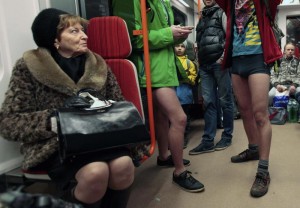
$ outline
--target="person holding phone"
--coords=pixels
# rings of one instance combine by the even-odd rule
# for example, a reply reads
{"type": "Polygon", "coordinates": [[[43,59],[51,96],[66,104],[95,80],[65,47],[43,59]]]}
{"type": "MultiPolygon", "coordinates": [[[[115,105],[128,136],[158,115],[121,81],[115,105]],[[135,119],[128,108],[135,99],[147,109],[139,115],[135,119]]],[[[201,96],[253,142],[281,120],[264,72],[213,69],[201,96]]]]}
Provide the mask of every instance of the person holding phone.
{"type": "MultiPolygon", "coordinates": [[[[158,147],[157,165],[163,167],[175,167],[172,178],[174,184],[186,191],[191,192],[199,192],[204,190],[204,185],[192,176],[191,172],[184,167],[190,165],[190,161],[183,158],[183,151],[184,133],[187,121],[187,117],[182,108],[176,94],[175,89],[179,84],[175,61],[174,45],[181,43],[192,33],[192,27],[185,27],[174,24],[174,17],[169,0],[147,0],[146,5],[149,36],[150,61],[151,79],[155,125],[155,131],[158,147]]],[[[126,1],[112,1],[113,14],[121,17],[126,21],[131,39],[133,49],[130,58],[137,68],[145,112],[147,111],[146,76],[143,49],[143,36],[140,35],[134,36],[133,31],[142,29],[141,4],[140,0],[134,0],[129,3],[126,1]]]]}

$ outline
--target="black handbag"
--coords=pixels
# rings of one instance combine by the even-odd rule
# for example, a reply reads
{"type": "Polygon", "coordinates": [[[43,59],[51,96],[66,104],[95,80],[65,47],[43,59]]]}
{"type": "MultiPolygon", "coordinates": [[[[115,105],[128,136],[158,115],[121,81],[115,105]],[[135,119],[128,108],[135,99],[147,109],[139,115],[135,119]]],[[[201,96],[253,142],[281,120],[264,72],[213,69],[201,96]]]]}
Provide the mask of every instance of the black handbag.
{"type": "Polygon", "coordinates": [[[125,101],[115,102],[111,103],[106,101],[104,106],[93,108],[61,108],[57,110],[57,125],[59,145],[59,150],[62,161],[71,156],[89,153],[122,146],[128,146],[133,144],[150,143],[150,135],[136,107],[131,102],[125,101]]]}

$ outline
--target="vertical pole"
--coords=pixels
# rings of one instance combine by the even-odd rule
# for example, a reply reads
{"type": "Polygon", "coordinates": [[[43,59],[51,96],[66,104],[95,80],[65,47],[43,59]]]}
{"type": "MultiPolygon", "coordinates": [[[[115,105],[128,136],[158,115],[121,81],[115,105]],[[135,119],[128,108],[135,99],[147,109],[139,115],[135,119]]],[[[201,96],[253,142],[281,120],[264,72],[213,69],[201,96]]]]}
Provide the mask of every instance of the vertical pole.
{"type": "Polygon", "coordinates": [[[202,17],[201,16],[200,14],[201,10],[201,0],[198,0],[198,18],[202,17]]]}
{"type": "Polygon", "coordinates": [[[150,62],[149,54],[148,33],[147,19],[146,10],[146,0],[142,0],[140,1],[141,5],[142,28],[143,41],[144,49],[144,62],[146,77],[146,83],[147,97],[148,107],[149,121],[150,129],[151,141],[150,154],[153,154],[155,147],[155,134],[154,119],[153,108],[152,87],[151,79],[150,62]]]}

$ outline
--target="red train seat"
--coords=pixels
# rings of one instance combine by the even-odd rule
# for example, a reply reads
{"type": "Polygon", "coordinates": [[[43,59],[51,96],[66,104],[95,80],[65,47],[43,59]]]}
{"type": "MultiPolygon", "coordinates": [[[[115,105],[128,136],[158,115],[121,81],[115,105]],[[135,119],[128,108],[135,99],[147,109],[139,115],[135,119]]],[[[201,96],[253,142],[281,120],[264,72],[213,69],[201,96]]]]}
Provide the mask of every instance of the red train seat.
{"type": "Polygon", "coordinates": [[[126,58],[131,54],[132,49],[129,35],[126,23],[122,18],[115,16],[108,16],[106,17],[97,17],[90,19],[89,25],[87,30],[88,40],[88,48],[102,56],[106,61],[115,75],[118,82],[121,88],[123,94],[126,100],[131,101],[136,107],[140,113],[143,119],[144,117],[144,113],[143,111],[141,98],[137,75],[136,68],[133,63],[126,58]]]}

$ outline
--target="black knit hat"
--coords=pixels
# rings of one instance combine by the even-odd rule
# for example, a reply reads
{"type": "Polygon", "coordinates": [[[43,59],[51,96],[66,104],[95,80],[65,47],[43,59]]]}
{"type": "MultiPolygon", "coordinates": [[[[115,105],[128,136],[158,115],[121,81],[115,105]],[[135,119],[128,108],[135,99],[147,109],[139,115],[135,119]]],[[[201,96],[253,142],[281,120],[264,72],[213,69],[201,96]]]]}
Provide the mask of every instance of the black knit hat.
{"type": "Polygon", "coordinates": [[[59,16],[63,14],[68,14],[67,12],[60,10],[52,8],[48,8],[50,9],[45,9],[40,12],[36,17],[33,22],[31,29],[33,34],[33,38],[35,42],[39,47],[43,47],[53,51],[54,48],[54,44],[57,33],[57,27],[59,23],[60,19],[59,16]]]}

